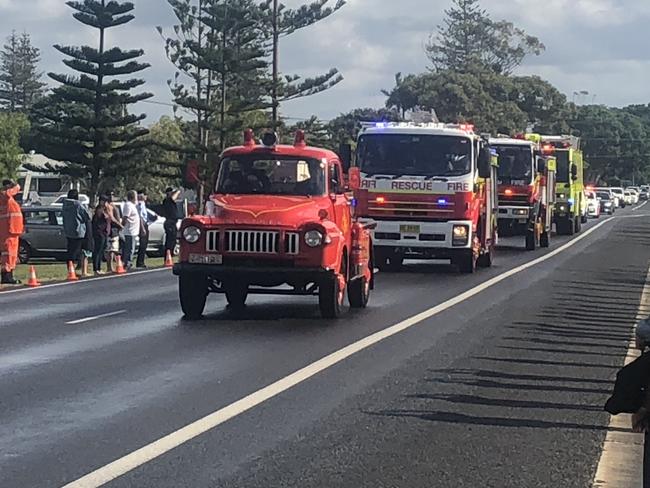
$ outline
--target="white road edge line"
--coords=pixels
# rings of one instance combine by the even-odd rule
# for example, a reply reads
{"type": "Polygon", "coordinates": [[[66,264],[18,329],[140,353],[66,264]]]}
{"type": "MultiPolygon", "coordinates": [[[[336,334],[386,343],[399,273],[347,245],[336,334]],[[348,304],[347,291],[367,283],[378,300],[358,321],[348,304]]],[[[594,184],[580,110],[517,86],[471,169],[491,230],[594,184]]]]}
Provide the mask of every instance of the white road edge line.
{"type": "Polygon", "coordinates": [[[168,271],[170,268],[156,268],[156,269],[137,271],[133,271],[122,275],[115,274],[76,281],[64,282],[44,285],[34,288],[21,288],[13,290],[0,291],[0,298],[5,295],[10,294],[23,292],[28,293],[40,290],[64,286],[82,284],[86,284],[111,279],[120,278],[164,271],[168,271]]]}
{"type": "Polygon", "coordinates": [[[648,204],[648,201],[646,201],[640,205],[636,206],[638,207],[633,208],[633,211],[635,211],[643,207],[647,204],[648,204]]]}
{"type": "Polygon", "coordinates": [[[605,224],[615,219],[609,217],[577,237],[545,255],[535,259],[494,277],[440,304],[362,339],[328,355],[245,397],[136,450],[67,484],[62,488],[97,488],[133,470],[187,442],[205,433],[301,383],[357,353],[445,311],[466,300],[525,270],[550,259],[579,243],[605,224]]]}
{"type": "MultiPolygon", "coordinates": [[[[623,414],[610,417],[607,433],[603,445],[595,476],[593,481],[592,488],[639,488],[643,481],[643,452],[644,438],[643,434],[634,433],[630,430],[631,426],[631,415],[623,414]]],[[[648,315],[647,308],[650,304],[650,267],[646,277],[646,282],[642,291],[637,320],[644,318],[648,315]]],[[[625,361],[626,365],[636,359],[640,353],[636,348],[634,338],[628,349],[625,361]]]]}
{"type": "Polygon", "coordinates": [[[114,316],[126,313],[128,310],[121,310],[112,312],[75,320],[66,322],[66,325],[75,325],[92,321],[100,319],[114,316]]]}

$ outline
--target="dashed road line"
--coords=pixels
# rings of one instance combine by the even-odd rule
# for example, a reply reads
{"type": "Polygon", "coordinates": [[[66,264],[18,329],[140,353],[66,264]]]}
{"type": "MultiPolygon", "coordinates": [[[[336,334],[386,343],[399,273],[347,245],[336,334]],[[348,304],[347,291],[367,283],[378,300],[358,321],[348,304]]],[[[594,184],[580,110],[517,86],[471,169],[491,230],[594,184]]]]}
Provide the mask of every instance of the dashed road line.
{"type": "Polygon", "coordinates": [[[597,224],[577,237],[545,255],[496,276],[438,305],[366,337],[326,356],[291,374],[235,402],[189,424],[67,484],[62,488],[97,488],[159,457],[172,450],[298,385],[354,355],[406,330],[411,328],[473,297],[507,279],[519,273],[551,259],[582,241],[604,225],[614,219],[610,218],[597,224]]]}
{"type": "Polygon", "coordinates": [[[121,310],[98,315],[84,318],[66,322],[66,325],[75,325],[85,323],[92,321],[99,320],[99,319],[111,317],[123,314],[127,312],[127,310],[121,310]]]}

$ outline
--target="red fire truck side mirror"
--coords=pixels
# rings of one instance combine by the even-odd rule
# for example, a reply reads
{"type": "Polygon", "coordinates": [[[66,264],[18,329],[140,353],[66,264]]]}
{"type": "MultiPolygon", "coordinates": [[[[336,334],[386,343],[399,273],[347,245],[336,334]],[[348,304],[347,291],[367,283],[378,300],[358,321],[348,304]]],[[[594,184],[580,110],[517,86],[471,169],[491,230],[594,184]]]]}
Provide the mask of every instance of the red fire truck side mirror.
{"type": "Polygon", "coordinates": [[[347,173],[350,169],[352,161],[352,148],[350,144],[344,143],[339,146],[339,156],[342,166],[344,172],[347,173]]]}
{"type": "Polygon", "coordinates": [[[359,190],[361,186],[361,170],[357,167],[351,167],[348,171],[348,181],[349,189],[353,191],[359,190]]]}
{"type": "Polygon", "coordinates": [[[479,153],[478,162],[478,169],[479,177],[485,179],[490,178],[491,174],[490,168],[491,166],[491,155],[490,151],[488,147],[482,147],[479,153]]]}

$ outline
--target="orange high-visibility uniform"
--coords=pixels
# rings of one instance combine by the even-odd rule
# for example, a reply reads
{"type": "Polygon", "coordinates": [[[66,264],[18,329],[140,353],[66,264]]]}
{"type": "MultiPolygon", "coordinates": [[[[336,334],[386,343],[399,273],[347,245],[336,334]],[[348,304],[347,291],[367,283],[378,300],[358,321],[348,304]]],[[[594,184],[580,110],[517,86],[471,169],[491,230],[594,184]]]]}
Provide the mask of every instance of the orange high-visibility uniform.
{"type": "Polygon", "coordinates": [[[20,192],[20,186],[18,185],[7,190],[0,191],[0,267],[3,272],[12,272],[16,267],[18,259],[19,239],[24,230],[23,216],[20,206],[13,197],[20,192]]]}

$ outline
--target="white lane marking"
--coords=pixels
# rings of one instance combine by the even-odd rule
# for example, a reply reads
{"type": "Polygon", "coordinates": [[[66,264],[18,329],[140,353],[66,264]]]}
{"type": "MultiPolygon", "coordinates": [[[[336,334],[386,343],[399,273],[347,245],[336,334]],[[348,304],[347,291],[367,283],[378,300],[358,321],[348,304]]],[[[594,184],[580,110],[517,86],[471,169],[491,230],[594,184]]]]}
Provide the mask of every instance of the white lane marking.
{"type": "MultiPolygon", "coordinates": [[[[592,488],[638,488],[642,485],[643,469],[643,453],[644,435],[631,432],[631,415],[622,414],[615,416],[611,416],[606,437],[604,441],[601,454],[593,481],[592,488]]],[[[648,269],[646,280],[642,293],[637,318],[639,320],[647,316],[647,308],[650,304],[650,269],[648,269]]],[[[627,365],[639,356],[639,352],[635,348],[635,340],[631,341],[624,364],[627,365]]]]}
{"type": "Polygon", "coordinates": [[[643,207],[647,204],[648,204],[648,201],[646,201],[640,205],[636,206],[638,207],[633,208],[633,211],[635,211],[643,207]]]}
{"type": "Polygon", "coordinates": [[[157,268],[155,269],[129,272],[125,274],[119,275],[115,274],[87,279],[71,282],[64,282],[44,285],[34,288],[21,288],[13,290],[0,291],[0,299],[4,295],[23,292],[35,292],[39,290],[71,285],[84,284],[111,279],[128,277],[163,271],[169,271],[169,268],[157,268]]]}
{"type": "Polygon", "coordinates": [[[76,320],[66,322],[66,325],[74,325],[88,322],[100,319],[114,316],[123,314],[127,312],[126,310],[121,310],[108,313],[98,315],[84,318],[76,320]]]}
{"type": "Polygon", "coordinates": [[[490,279],[459,295],[394,325],[370,335],[335,352],[235,402],[181,428],[106,465],[64,486],[63,488],[95,488],[101,486],[158,457],[212,429],[305,381],[357,353],[410,328],[474,296],[514,275],[548,260],[577,244],[605,224],[614,219],[610,218],[596,225],[572,240],[547,254],[490,279]]]}

